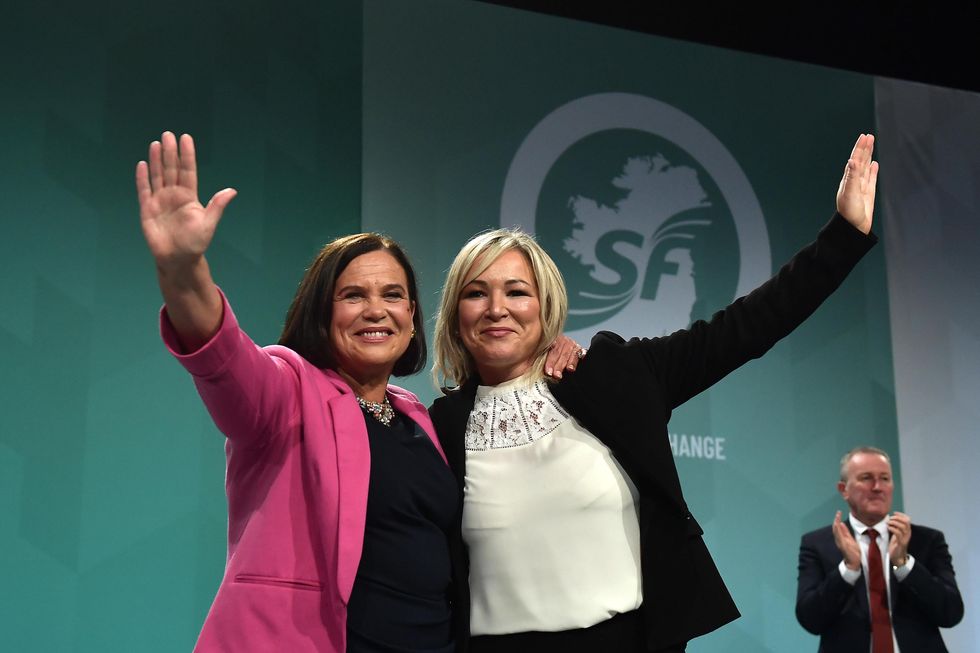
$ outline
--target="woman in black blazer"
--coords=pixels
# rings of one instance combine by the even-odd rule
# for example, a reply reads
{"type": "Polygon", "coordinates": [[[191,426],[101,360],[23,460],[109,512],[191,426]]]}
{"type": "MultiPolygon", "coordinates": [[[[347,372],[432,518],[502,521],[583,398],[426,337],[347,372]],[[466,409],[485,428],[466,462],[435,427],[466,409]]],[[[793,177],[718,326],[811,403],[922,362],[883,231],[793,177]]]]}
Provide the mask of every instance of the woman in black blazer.
{"type": "Polygon", "coordinates": [[[666,433],[671,411],[749,360],[760,356],[800,324],[829,296],[876,241],[870,233],[878,165],[872,161],[873,135],[859,136],[837,193],[837,212],[820,234],[765,284],[713,316],[666,337],[628,340],[607,331],[597,334],[577,370],[558,383],[543,382],[544,351],[562,330],[567,311],[565,287],[554,262],[529,235],[507,229],[478,235],[463,247],[448,273],[436,328],[434,374],[439,383],[454,386],[429,411],[457,480],[464,507],[460,520],[462,538],[453,551],[457,640],[466,651],[466,633],[472,628],[471,651],[682,651],[688,641],[740,616],[702,540],[702,531],[685,503],[666,433]]]}

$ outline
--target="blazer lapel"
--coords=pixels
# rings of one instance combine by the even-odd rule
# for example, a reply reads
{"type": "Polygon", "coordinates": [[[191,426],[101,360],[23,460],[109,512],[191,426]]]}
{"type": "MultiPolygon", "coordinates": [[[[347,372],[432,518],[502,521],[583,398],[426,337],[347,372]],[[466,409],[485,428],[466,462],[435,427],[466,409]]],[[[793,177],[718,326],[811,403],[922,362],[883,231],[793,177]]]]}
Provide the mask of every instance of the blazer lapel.
{"type": "Polygon", "coordinates": [[[416,402],[412,401],[396,392],[390,392],[389,395],[394,408],[408,417],[418,425],[430,440],[443,460],[448,463],[447,456],[440,441],[435,435],[435,430],[430,417],[423,407],[416,402]]]}
{"type": "Polygon", "coordinates": [[[478,380],[474,378],[439,403],[437,433],[441,441],[450,467],[456,477],[458,485],[462,492],[465,481],[465,432],[470,413],[473,408],[478,380]]]}
{"type": "Polygon", "coordinates": [[[340,595],[345,602],[349,599],[362,551],[370,473],[370,448],[363,414],[346,384],[341,393],[329,399],[327,403],[335,438],[337,467],[338,501],[337,545],[338,555],[337,582],[340,595]]]}

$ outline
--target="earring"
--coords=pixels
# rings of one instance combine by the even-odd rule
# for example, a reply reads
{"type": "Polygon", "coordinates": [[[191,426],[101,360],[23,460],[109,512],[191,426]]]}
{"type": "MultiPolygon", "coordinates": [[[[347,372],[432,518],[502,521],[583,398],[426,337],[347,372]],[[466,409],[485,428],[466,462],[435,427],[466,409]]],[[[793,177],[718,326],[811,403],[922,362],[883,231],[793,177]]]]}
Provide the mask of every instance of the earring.
{"type": "Polygon", "coordinates": [[[414,327],[413,326],[411,333],[411,337],[414,338],[416,334],[416,331],[414,327]]]}

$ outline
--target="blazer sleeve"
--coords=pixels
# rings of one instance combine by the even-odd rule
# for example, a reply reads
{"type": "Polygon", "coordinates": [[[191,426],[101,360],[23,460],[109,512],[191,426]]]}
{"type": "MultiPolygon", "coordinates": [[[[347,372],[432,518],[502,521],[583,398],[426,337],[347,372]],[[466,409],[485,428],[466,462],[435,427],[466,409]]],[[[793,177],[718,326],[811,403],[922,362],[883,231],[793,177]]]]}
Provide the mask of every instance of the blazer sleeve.
{"type": "Polygon", "coordinates": [[[903,581],[899,582],[893,576],[892,581],[899,588],[901,600],[908,603],[934,626],[948,628],[960,622],[964,614],[964,606],[956,581],[948,546],[941,531],[929,529],[920,533],[913,530],[913,538],[918,537],[926,540],[926,547],[916,547],[919,551],[919,556],[914,553],[915,563],[910,573],[903,581]]]}
{"type": "MultiPolygon", "coordinates": [[[[260,445],[300,419],[299,395],[298,360],[290,362],[256,345],[241,329],[226,297],[222,292],[223,316],[219,329],[209,341],[193,352],[182,354],[176,334],[164,307],[160,314],[161,335],[170,352],[192,376],[197,389],[217,427],[229,439],[244,445],[260,445]]],[[[298,354],[281,347],[272,348],[299,358],[298,354]]]]}
{"type": "Polygon", "coordinates": [[[667,393],[668,407],[676,407],[703,391],[746,362],[761,356],[806,319],[836,290],[856,264],[878,240],[873,234],[865,235],[853,227],[840,214],[835,214],[814,242],[802,249],[769,280],[747,295],[738,299],[707,321],[696,321],[689,327],[662,338],[631,340],[628,345],[636,347],[667,393]]]}
{"type": "Polygon", "coordinates": [[[834,626],[841,614],[848,599],[852,597],[856,587],[845,582],[838,570],[839,560],[832,556],[828,558],[826,546],[821,546],[817,532],[802,536],[799,554],[798,575],[798,589],[796,605],[796,617],[801,626],[812,634],[821,635],[834,626]]]}

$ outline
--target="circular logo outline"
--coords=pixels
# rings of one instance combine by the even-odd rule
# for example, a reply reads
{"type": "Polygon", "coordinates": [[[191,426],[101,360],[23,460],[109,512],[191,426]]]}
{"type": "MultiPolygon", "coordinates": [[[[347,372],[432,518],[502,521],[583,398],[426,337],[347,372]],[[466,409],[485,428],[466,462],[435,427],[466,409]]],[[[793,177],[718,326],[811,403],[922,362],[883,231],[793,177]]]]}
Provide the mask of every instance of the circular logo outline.
{"type": "Polygon", "coordinates": [[[747,177],[735,159],[710,131],[690,116],[663,102],[646,96],[620,92],[591,94],[571,101],[554,110],[535,125],[516,151],[506,176],[501,198],[500,221],[502,226],[517,226],[529,233],[535,233],[537,202],[547,174],[565,151],[581,139],[599,132],[614,129],[635,129],[666,138],[685,150],[710,173],[731,210],[741,255],[735,297],[745,295],[772,275],[772,268],[769,238],[761,208],[747,177]]]}

